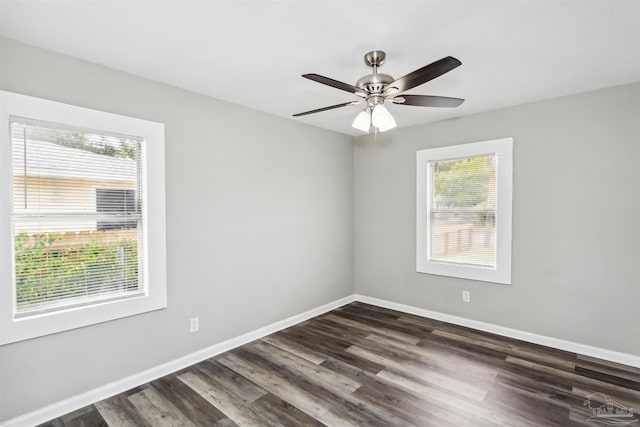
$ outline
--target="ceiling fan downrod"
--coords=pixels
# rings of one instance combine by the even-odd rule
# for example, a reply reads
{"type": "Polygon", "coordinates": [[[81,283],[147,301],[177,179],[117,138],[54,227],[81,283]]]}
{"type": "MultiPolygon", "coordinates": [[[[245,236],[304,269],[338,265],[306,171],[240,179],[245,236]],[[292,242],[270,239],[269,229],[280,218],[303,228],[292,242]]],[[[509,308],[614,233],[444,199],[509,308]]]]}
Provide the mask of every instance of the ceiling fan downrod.
{"type": "Polygon", "coordinates": [[[382,51],[372,51],[365,54],[364,59],[366,65],[372,67],[372,73],[364,76],[357,81],[355,86],[360,89],[361,89],[367,94],[366,98],[369,104],[375,105],[384,101],[384,97],[383,93],[388,85],[395,80],[392,76],[378,72],[378,67],[385,63],[386,53],[382,51]]]}

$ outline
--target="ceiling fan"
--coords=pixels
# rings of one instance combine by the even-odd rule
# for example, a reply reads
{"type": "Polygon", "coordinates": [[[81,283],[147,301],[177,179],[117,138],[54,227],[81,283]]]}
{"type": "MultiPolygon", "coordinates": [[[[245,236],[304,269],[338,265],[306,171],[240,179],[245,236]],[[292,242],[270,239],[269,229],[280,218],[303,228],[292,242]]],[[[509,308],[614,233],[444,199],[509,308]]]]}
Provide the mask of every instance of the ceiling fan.
{"type": "Polygon", "coordinates": [[[302,77],[354,94],[362,99],[312,110],[292,115],[297,117],[352,105],[364,103],[365,107],[356,117],[352,125],[355,128],[368,133],[372,126],[376,132],[383,132],[396,126],[395,120],[383,104],[388,103],[403,105],[429,107],[457,107],[463,103],[465,99],[437,96],[400,94],[406,91],[432,80],[448,72],[462,64],[458,59],[448,56],[414,71],[398,79],[386,74],[378,73],[378,67],[384,64],[386,55],[384,51],[372,51],[365,54],[364,59],[366,65],[372,67],[373,72],[361,78],[353,86],[318,74],[304,74],[302,77]]]}

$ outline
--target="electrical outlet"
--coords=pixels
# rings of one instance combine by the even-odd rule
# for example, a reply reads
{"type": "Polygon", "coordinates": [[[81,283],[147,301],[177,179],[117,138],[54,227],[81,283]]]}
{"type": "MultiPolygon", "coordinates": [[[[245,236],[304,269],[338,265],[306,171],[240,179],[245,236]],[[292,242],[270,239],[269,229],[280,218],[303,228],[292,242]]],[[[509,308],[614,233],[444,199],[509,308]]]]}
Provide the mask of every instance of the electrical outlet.
{"type": "Polygon", "coordinates": [[[462,298],[463,302],[468,303],[472,302],[471,301],[470,295],[470,291],[462,291],[462,298]]]}
{"type": "Polygon", "coordinates": [[[190,333],[194,333],[199,331],[199,317],[193,317],[195,318],[191,318],[190,321],[189,327],[190,333]]]}

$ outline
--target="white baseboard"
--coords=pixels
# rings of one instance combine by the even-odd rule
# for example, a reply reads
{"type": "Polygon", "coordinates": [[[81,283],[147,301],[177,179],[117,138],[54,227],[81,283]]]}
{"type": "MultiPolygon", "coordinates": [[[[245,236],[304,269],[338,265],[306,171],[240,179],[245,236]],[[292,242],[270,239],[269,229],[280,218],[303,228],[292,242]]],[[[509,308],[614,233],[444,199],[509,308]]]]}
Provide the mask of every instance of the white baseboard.
{"type": "Polygon", "coordinates": [[[633,355],[595,347],[509,328],[501,326],[429,310],[358,294],[354,294],[307,311],[187,355],[87,392],[64,400],[4,422],[0,422],[0,426],[23,427],[36,425],[58,417],[132,388],[151,381],[273,333],[352,302],[357,301],[373,305],[446,322],[500,335],[571,352],[640,368],[640,357],[633,355]]]}
{"type": "Polygon", "coordinates": [[[106,385],[55,403],[37,410],[0,423],[1,426],[26,427],[40,424],[68,413],[161,377],[235,348],[309,319],[354,301],[354,294],[282,320],[184,356],[106,385]]]}
{"type": "Polygon", "coordinates": [[[615,351],[591,346],[574,342],[513,329],[493,324],[428,310],[372,297],[356,294],[354,300],[373,305],[446,322],[528,342],[542,345],[566,351],[640,368],[640,356],[615,351]]]}

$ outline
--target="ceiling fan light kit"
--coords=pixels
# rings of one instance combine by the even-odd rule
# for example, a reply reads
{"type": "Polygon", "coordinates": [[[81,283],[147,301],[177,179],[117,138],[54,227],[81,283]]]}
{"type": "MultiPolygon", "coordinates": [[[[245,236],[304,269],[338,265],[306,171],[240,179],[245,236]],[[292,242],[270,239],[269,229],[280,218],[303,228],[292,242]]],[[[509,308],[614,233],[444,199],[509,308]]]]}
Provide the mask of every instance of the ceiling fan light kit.
{"type": "Polygon", "coordinates": [[[385,102],[400,105],[453,108],[463,103],[465,99],[424,95],[405,95],[399,96],[399,94],[436,78],[448,72],[461,65],[460,61],[450,56],[441,59],[414,71],[398,79],[386,74],[378,73],[378,68],[385,62],[386,54],[382,51],[372,51],[365,54],[364,59],[366,65],[372,67],[372,73],[361,77],[354,86],[326,77],[316,74],[304,74],[302,77],[354,94],[363,99],[308,111],[302,113],[294,114],[294,117],[302,116],[365,102],[365,107],[356,117],[351,126],[368,134],[373,127],[376,132],[383,132],[391,129],[397,126],[395,119],[384,105],[385,102]]]}
{"type": "Polygon", "coordinates": [[[360,130],[364,132],[369,132],[371,125],[371,113],[367,108],[358,114],[354,120],[352,124],[353,128],[360,130]]]}
{"type": "Polygon", "coordinates": [[[378,129],[378,131],[383,132],[390,129],[396,127],[396,121],[383,104],[377,104],[373,109],[371,113],[371,120],[372,126],[378,129]]]}

